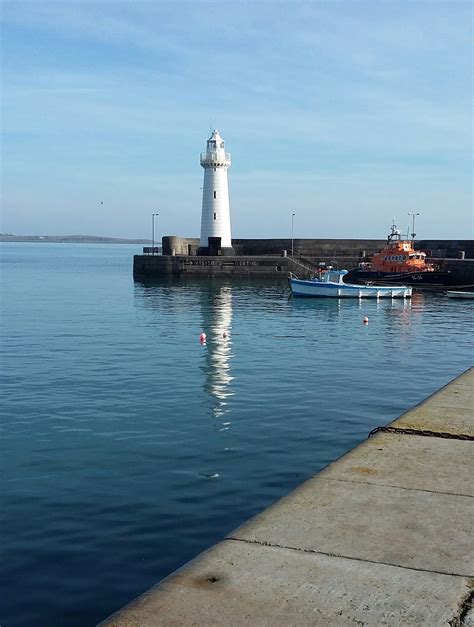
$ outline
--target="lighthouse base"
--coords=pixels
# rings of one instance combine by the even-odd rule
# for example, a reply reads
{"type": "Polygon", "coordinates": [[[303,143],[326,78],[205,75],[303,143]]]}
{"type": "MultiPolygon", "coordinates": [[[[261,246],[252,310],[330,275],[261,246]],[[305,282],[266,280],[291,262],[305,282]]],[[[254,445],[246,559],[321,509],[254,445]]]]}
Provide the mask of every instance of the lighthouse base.
{"type": "Polygon", "coordinates": [[[235,250],[231,247],[221,247],[221,237],[208,237],[208,246],[200,246],[197,250],[197,256],[235,256],[235,250]]]}
{"type": "Polygon", "coordinates": [[[199,247],[196,252],[197,256],[235,256],[236,254],[234,248],[230,247],[226,247],[220,248],[217,251],[211,247],[199,247]]]}

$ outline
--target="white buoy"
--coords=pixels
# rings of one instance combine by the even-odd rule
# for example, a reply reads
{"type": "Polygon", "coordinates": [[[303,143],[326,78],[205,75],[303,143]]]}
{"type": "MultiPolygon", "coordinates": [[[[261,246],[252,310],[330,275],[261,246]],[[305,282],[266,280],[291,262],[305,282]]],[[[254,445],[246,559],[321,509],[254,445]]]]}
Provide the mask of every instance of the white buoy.
{"type": "Polygon", "coordinates": [[[203,344],[206,341],[207,337],[206,333],[205,332],[201,332],[201,333],[199,337],[200,340],[203,344]]]}
{"type": "Polygon", "coordinates": [[[364,317],[363,319],[363,323],[366,324],[370,323],[369,322],[369,321],[368,317],[364,317]]]}

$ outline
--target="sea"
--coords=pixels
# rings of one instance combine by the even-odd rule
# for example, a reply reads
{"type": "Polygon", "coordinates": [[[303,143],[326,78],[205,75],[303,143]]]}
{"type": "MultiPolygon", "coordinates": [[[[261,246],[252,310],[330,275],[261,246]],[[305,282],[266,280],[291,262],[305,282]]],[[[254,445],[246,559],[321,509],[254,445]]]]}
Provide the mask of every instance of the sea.
{"type": "Polygon", "coordinates": [[[286,281],[175,279],[147,282],[134,281],[132,274],[133,255],[141,252],[139,246],[35,243],[1,243],[1,453],[0,457],[1,577],[0,623],[2,627],[87,626],[96,624],[363,440],[375,427],[386,424],[473,365],[473,301],[450,300],[441,294],[415,293],[411,301],[292,300],[286,281]]]}

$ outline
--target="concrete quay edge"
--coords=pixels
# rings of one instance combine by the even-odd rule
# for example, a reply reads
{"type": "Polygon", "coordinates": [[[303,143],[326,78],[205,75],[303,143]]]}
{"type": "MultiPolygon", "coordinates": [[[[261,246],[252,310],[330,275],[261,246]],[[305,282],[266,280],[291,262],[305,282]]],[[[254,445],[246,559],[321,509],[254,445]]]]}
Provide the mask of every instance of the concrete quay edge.
{"type": "Polygon", "coordinates": [[[474,586],[474,491],[472,479],[474,472],[474,367],[470,369],[388,425],[398,431],[376,433],[226,537],[101,624],[110,627],[199,626],[282,625],[440,625],[463,627],[474,624],[472,605],[474,586]]]}
{"type": "Polygon", "coordinates": [[[435,432],[448,433],[457,436],[467,435],[474,438],[474,422],[473,418],[474,400],[474,368],[470,368],[438,391],[405,413],[390,425],[399,428],[421,430],[427,429],[435,432]]]}

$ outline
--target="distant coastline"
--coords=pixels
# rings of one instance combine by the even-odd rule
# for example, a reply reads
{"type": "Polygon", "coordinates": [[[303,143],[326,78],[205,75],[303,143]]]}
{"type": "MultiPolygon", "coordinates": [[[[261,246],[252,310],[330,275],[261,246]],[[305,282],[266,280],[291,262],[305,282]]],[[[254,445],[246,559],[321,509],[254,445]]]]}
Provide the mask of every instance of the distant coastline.
{"type": "Polygon", "coordinates": [[[46,235],[42,236],[38,235],[18,235],[2,233],[0,236],[0,242],[14,242],[19,243],[23,242],[34,243],[60,243],[111,244],[151,244],[151,240],[145,239],[131,239],[107,237],[84,235],[73,235],[51,236],[46,235]]]}

